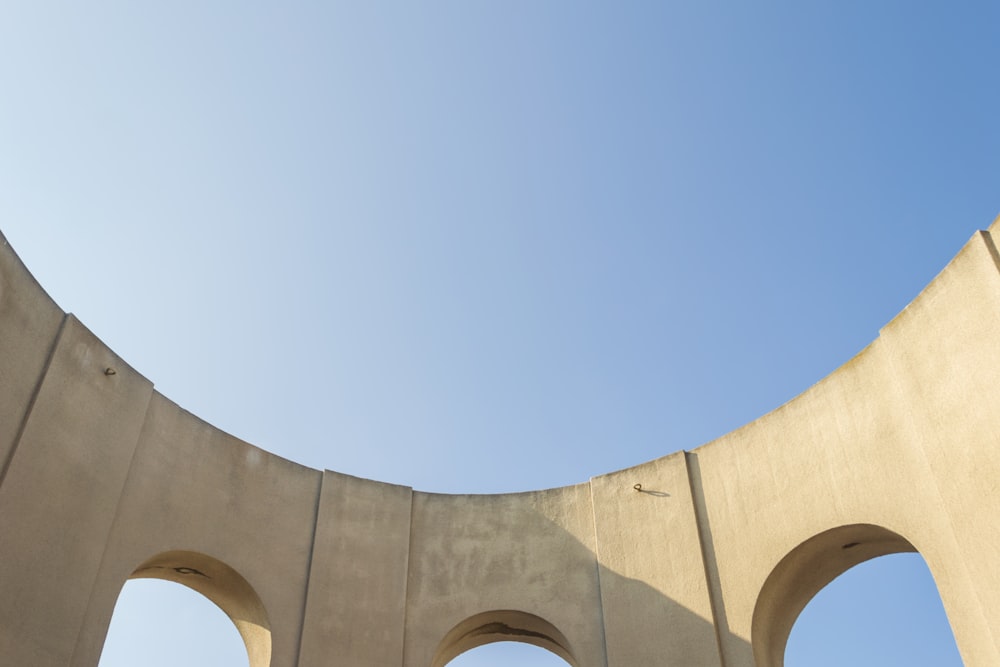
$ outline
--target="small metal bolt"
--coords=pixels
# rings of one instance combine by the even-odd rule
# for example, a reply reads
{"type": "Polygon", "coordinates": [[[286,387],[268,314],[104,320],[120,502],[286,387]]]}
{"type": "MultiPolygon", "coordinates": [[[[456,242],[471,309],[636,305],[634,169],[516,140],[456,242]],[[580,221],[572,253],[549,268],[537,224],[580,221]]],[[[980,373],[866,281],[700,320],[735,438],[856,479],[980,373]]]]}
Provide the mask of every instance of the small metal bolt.
{"type": "Polygon", "coordinates": [[[642,491],[642,487],[641,483],[636,483],[633,487],[635,491],[641,492],[642,491]]]}
{"type": "Polygon", "coordinates": [[[109,367],[104,370],[104,374],[107,376],[111,376],[116,375],[116,370],[112,368],[109,367]]]}

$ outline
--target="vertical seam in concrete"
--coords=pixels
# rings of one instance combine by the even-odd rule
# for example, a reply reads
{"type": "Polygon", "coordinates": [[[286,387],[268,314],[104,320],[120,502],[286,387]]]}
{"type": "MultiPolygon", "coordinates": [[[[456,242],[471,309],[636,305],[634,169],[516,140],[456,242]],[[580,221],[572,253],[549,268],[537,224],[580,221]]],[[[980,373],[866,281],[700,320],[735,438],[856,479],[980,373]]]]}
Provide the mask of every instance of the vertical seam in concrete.
{"type": "Polygon", "coordinates": [[[41,371],[35,385],[6,458],[0,469],[0,486],[2,486],[20,444],[29,419],[41,390],[44,381],[47,376],[53,359],[66,327],[69,315],[65,312],[51,344],[41,371]]]}
{"type": "Polygon", "coordinates": [[[410,487],[410,516],[408,526],[408,538],[406,554],[406,564],[404,568],[405,577],[404,581],[403,594],[402,624],[400,666],[403,667],[406,661],[406,633],[408,625],[409,593],[410,569],[414,530],[414,513],[415,509],[414,492],[410,487]]]}
{"type": "MultiPolygon", "coordinates": [[[[115,505],[115,511],[108,528],[100,560],[94,578],[91,583],[87,605],[84,612],[84,623],[88,617],[96,587],[104,568],[108,553],[109,543],[113,536],[120,512],[122,498],[132,473],[139,445],[148,419],[150,406],[152,402],[153,392],[151,386],[149,398],[146,402],[142,421],[136,434],[126,472],[121,485],[115,505]]],[[[77,657],[80,647],[81,636],[84,626],[83,622],[78,629],[70,664],[73,665],[77,664],[77,657]]],[[[107,628],[105,628],[105,642],[107,628]]],[[[103,654],[103,641],[101,651],[103,654]]]]}
{"type": "Polygon", "coordinates": [[[596,506],[594,496],[593,477],[588,483],[591,505],[591,511],[594,542],[595,569],[597,585],[597,599],[598,613],[600,620],[601,638],[601,642],[603,649],[604,659],[603,664],[607,667],[608,663],[608,652],[606,636],[605,617],[603,606],[603,590],[601,576],[600,541],[598,535],[596,506]]]}
{"type": "Polygon", "coordinates": [[[980,236],[981,235],[997,269],[998,273],[1000,273],[1000,254],[992,236],[991,232],[983,230],[979,231],[980,236]]]}
{"type": "Polygon", "coordinates": [[[404,568],[403,599],[401,638],[400,655],[400,664],[402,665],[405,659],[406,634],[409,584],[409,572],[410,558],[412,547],[413,531],[414,493],[412,488],[410,488],[409,497],[410,508],[408,526],[408,540],[406,554],[406,564],[404,568]]]}
{"type": "Polygon", "coordinates": [[[312,570],[314,558],[316,538],[320,516],[321,503],[326,476],[326,471],[319,471],[319,479],[314,510],[314,518],[306,571],[305,588],[303,596],[301,616],[300,615],[298,644],[294,658],[294,664],[298,666],[300,662],[305,631],[309,597],[312,570]]]}
{"type": "Polygon", "coordinates": [[[691,452],[684,451],[685,468],[687,473],[704,571],[708,593],[719,657],[720,667],[726,667],[726,656],[722,633],[729,633],[728,624],[723,604],[721,585],[707,513],[707,508],[701,481],[700,468],[695,472],[693,465],[697,466],[697,456],[691,452]]]}

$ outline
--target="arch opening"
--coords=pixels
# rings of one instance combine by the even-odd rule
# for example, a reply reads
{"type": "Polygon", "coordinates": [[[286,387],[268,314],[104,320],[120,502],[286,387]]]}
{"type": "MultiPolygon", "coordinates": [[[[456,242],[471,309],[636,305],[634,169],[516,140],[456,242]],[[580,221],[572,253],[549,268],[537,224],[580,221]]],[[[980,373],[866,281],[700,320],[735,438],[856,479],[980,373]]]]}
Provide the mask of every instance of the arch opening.
{"type": "Polygon", "coordinates": [[[123,667],[137,665],[148,667],[172,667],[183,665],[207,667],[221,665],[249,667],[245,644],[230,619],[211,601],[188,587],[171,582],[154,579],[137,579],[126,582],[118,597],[97,667],[123,667]]]}
{"type": "Polygon", "coordinates": [[[860,564],[878,557],[902,553],[916,553],[916,549],[906,538],[886,528],[871,524],[853,524],[827,530],[805,541],[793,549],[776,565],[761,588],[754,610],[751,627],[752,650],[757,667],[784,667],[785,651],[792,628],[802,611],[817,593],[846,571],[860,564]]]}
{"type": "Polygon", "coordinates": [[[436,649],[431,667],[443,667],[460,655],[486,645],[501,642],[518,642],[535,646],[550,652],[572,667],[576,667],[576,662],[568,642],[564,635],[552,624],[538,616],[525,612],[513,610],[497,610],[478,614],[467,619],[454,626],[443,638],[436,649]]]}
{"type": "Polygon", "coordinates": [[[461,654],[448,663],[447,667],[567,667],[568,663],[564,659],[545,649],[526,643],[514,641],[499,641],[478,647],[461,654]]]}
{"type": "Polygon", "coordinates": [[[821,590],[806,606],[792,628],[785,651],[784,662],[789,667],[831,667],[849,664],[859,667],[871,667],[896,664],[930,664],[940,667],[959,667],[963,664],[935,582],[925,561],[919,553],[901,553],[876,558],[854,566],[821,590]]]}
{"type": "Polygon", "coordinates": [[[269,619],[262,601],[248,581],[234,569],[221,561],[201,553],[177,550],[165,552],[146,560],[135,569],[128,579],[156,579],[179,584],[200,594],[216,605],[233,623],[245,646],[249,667],[269,667],[271,656],[271,632],[269,619]]]}

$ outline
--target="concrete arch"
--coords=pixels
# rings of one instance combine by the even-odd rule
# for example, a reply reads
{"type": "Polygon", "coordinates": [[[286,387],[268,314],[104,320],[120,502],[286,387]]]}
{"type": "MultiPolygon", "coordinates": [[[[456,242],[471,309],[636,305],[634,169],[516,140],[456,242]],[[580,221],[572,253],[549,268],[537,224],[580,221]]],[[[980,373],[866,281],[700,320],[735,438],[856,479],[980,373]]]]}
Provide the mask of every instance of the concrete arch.
{"type": "Polygon", "coordinates": [[[916,552],[916,548],[902,536],[886,528],[870,524],[852,524],[829,529],[803,542],[787,554],[773,569],[761,589],[753,613],[751,637],[756,667],[783,667],[785,647],[794,623],[809,601],[823,588],[852,567],[873,558],[897,553],[916,552]]]}
{"type": "Polygon", "coordinates": [[[348,665],[438,666],[465,647],[508,636],[513,628],[580,667],[621,667],[640,664],[778,667],[790,625],[810,596],[838,573],[868,558],[918,547],[934,577],[965,665],[1000,665],[1000,571],[996,567],[1000,537],[1000,345],[999,220],[973,237],[936,278],[853,359],[783,406],[710,443],[567,487],[515,494],[448,496],[301,466],[230,436],[172,403],[43,291],[4,240],[0,247],[0,537],[0,663],[44,667],[95,667],[118,592],[128,576],[174,577],[204,593],[240,623],[254,667],[323,667],[332,655],[348,665]]]}
{"type": "Polygon", "coordinates": [[[137,567],[129,579],[151,578],[169,581],[183,585],[203,595],[219,607],[232,620],[244,642],[247,651],[250,667],[269,667],[271,660],[271,624],[265,607],[258,594],[246,579],[232,567],[217,559],[198,552],[177,550],[162,553],[146,560],[137,567]]]}
{"type": "Polygon", "coordinates": [[[516,641],[531,644],[548,650],[559,656],[573,667],[578,667],[566,637],[552,624],[540,617],[523,611],[507,610],[495,610],[478,614],[459,623],[442,638],[430,667],[443,667],[458,655],[490,643],[502,641],[516,641]]]}

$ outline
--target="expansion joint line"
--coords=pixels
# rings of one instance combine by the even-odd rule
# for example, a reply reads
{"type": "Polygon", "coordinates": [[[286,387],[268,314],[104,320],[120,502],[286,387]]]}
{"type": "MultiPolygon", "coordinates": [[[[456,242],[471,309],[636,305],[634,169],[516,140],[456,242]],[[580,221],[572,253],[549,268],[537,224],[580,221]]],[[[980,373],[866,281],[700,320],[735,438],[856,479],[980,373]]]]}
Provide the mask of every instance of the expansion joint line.
{"type": "Polygon", "coordinates": [[[604,655],[604,663],[605,667],[609,667],[608,660],[608,653],[605,623],[605,616],[603,606],[603,591],[601,579],[601,569],[600,542],[597,527],[597,514],[594,500],[593,477],[588,484],[590,493],[591,507],[591,512],[594,540],[595,571],[597,586],[597,596],[598,614],[600,621],[602,650],[604,655]]]}
{"type": "Polygon", "coordinates": [[[301,619],[299,626],[299,637],[298,646],[293,664],[300,665],[302,649],[307,621],[308,605],[310,593],[310,587],[317,533],[320,519],[320,514],[324,483],[326,478],[326,472],[321,470],[316,496],[314,517],[306,574],[302,606],[301,619]]]}
{"type": "Polygon", "coordinates": [[[408,533],[406,555],[406,563],[404,569],[402,623],[400,642],[400,667],[406,663],[407,636],[407,629],[409,618],[408,614],[410,603],[409,597],[410,591],[410,570],[411,566],[414,540],[414,522],[416,509],[413,489],[410,487],[409,500],[409,522],[407,528],[408,533]]]}
{"type": "Polygon", "coordinates": [[[720,663],[720,667],[726,667],[726,659],[723,632],[728,633],[728,625],[724,611],[717,565],[714,554],[714,547],[708,522],[707,510],[701,481],[700,468],[695,470],[698,466],[697,455],[684,450],[684,458],[691,496],[708,594],[720,663]]]}
{"type": "Polygon", "coordinates": [[[2,486],[12,462],[18,449],[29,419],[33,411],[42,386],[47,376],[52,362],[64,332],[69,315],[64,313],[57,332],[54,338],[21,420],[19,426],[8,453],[0,468],[0,486],[2,486]]]}
{"type": "Polygon", "coordinates": [[[999,273],[1000,271],[1000,253],[993,238],[992,233],[988,230],[984,230],[979,232],[982,237],[999,273]]]}

